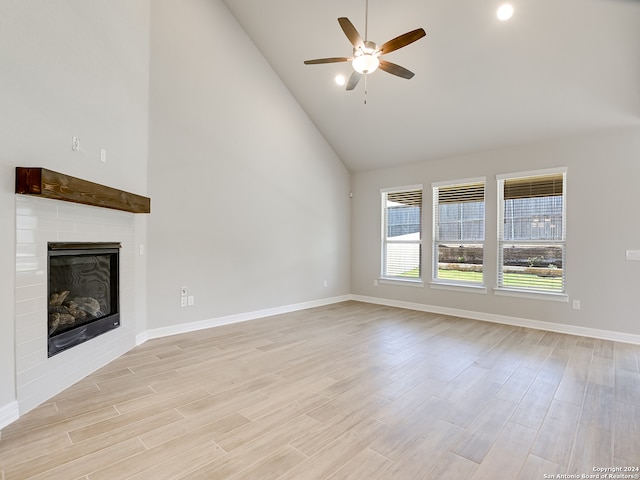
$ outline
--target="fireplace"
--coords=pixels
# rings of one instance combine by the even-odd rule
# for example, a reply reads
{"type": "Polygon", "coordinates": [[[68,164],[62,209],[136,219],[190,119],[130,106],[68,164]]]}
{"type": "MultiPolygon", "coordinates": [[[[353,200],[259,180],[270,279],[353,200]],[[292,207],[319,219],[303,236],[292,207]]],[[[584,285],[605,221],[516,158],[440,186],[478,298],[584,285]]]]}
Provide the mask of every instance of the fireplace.
{"type": "MultiPolygon", "coordinates": [[[[138,220],[137,214],[150,213],[150,199],[138,195],[38,167],[26,168],[16,167],[15,223],[16,227],[15,303],[13,308],[15,327],[15,397],[21,414],[29,411],[125,353],[145,339],[141,336],[139,340],[135,334],[145,331],[143,282],[139,280],[144,273],[146,257],[142,257],[142,245],[138,248],[139,239],[145,238],[146,223],[138,220]],[[51,350],[49,350],[49,321],[48,306],[51,294],[70,291],[63,303],[70,299],[71,287],[49,287],[48,242],[76,242],[75,248],[79,247],[78,243],[101,242],[116,242],[118,261],[109,262],[109,277],[118,273],[118,296],[113,299],[109,290],[110,312],[114,305],[119,318],[106,324],[112,330],[73,347],[61,329],[51,330],[51,350]]],[[[60,323],[62,319],[53,317],[51,321],[60,323]]],[[[0,407],[0,425],[4,413],[0,407]]],[[[89,247],[106,246],[89,243],[89,247]]],[[[69,328],[69,323],[61,328],[69,328]]]]}
{"type": "Polygon", "coordinates": [[[119,243],[89,243],[57,242],[48,244],[48,357],[52,356],[120,326],[119,297],[119,243]]]}

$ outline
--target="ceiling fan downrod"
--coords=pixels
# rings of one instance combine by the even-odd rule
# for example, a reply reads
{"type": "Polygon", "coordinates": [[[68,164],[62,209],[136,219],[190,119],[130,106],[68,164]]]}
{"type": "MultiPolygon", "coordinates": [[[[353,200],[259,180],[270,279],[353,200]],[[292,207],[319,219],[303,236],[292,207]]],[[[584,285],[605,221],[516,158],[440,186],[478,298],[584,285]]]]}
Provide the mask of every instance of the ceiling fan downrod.
{"type": "Polygon", "coordinates": [[[368,39],[368,0],[366,0],[365,15],[365,43],[368,39]]]}

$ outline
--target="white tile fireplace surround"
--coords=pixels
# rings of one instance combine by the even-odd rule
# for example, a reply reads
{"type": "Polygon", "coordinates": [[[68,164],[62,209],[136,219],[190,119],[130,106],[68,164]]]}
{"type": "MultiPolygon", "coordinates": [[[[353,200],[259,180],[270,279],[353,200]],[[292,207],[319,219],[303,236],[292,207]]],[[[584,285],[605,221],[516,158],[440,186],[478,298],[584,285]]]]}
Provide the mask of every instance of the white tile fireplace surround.
{"type": "Polygon", "coordinates": [[[16,195],[16,290],[15,294],[16,354],[16,379],[19,414],[22,415],[135,346],[134,310],[135,287],[134,266],[135,228],[134,214],[110,209],[77,204],[56,200],[16,195]],[[121,326],[115,329],[49,358],[47,351],[47,246],[48,242],[120,242],[120,300],[121,326]]]}

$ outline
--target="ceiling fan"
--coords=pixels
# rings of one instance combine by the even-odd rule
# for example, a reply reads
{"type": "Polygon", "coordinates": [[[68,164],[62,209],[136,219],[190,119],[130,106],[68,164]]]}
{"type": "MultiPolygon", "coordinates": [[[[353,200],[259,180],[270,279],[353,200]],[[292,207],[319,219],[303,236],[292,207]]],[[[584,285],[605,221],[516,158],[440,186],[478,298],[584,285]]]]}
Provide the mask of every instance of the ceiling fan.
{"type": "Polygon", "coordinates": [[[344,62],[351,62],[354,70],[347,83],[346,90],[353,90],[362,77],[372,73],[378,68],[391,74],[410,80],[415,74],[403,67],[379,58],[414,42],[427,35],[423,28],[419,28],[396,37],[379,46],[374,42],[368,40],[368,0],[367,0],[365,16],[365,40],[361,36],[350,20],[344,16],[337,19],[343,31],[353,46],[353,57],[337,57],[325,58],[303,61],[308,65],[344,62]]]}

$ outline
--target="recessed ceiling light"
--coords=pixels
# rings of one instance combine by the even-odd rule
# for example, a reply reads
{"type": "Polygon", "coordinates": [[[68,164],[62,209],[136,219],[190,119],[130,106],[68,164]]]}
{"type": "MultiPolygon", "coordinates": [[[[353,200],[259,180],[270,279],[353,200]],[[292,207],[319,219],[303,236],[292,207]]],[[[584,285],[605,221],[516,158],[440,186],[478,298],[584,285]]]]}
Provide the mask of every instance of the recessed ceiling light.
{"type": "Polygon", "coordinates": [[[341,86],[345,85],[346,81],[345,77],[342,75],[338,75],[335,77],[335,81],[337,85],[341,86]]]}
{"type": "Polygon", "coordinates": [[[504,4],[499,7],[496,14],[498,19],[502,21],[505,21],[511,18],[514,12],[513,6],[512,5],[507,3],[508,4],[504,4]]]}

